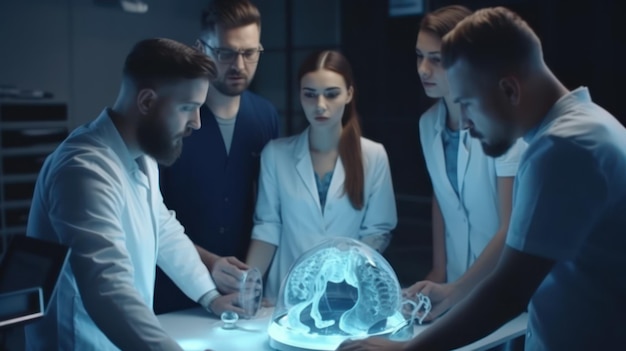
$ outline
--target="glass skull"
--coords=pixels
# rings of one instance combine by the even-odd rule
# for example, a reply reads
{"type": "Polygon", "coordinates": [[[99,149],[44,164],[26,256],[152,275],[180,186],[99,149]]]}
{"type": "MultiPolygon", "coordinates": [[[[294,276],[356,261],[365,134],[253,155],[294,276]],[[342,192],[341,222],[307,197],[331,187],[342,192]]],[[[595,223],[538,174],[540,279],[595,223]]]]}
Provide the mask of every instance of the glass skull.
{"type": "Polygon", "coordinates": [[[389,263],[377,252],[361,242],[350,238],[336,237],[327,240],[303,254],[291,267],[287,275],[282,282],[273,316],[268,331],[270,338],[270,346],[279,350],[333,350],[345,339],[357,337],[378,336],[388,336],[400,327],[409,325],[412,331],[412,317],[405,318],[402,312],[403,299],[397,277],[389,263]]]}

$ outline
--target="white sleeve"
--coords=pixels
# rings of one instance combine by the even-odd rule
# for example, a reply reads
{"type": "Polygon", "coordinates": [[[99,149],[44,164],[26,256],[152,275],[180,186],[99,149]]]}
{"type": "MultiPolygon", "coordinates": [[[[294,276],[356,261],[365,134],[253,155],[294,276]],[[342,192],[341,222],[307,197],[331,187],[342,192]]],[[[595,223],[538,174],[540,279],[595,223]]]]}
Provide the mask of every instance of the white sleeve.
{"type": "Polygon", "coordinates": [[[518,250],[556,260],[570,259],[577,254],[605,207],[606,200],[609,189],[593,156],[586,150],[566,140],[554,138],[542,141],[539,147],[533,148],[521,167],[515,182],[513,209],[506,244],[518,250]]]}
{"type": "Polygon", "coordinates": [[[511,177],[516,175],[521,158],[527,147],[527,143],[520,137],[511,147],[505,154],[495,159],[495,165],[496,175],[499,177],[511,177]]]}
{"type": "Polygon", "coordinates": [[[360,230],[360,238],[371,235],[378,235],[391,232],[397,226],[397,216],[395,198],[392,181],[390,168],[386,151],[382,145],[376,143],[376,148],[372,150],[376,153],[372,163],[368,166],[372,168],[371,172],[367,172],[365,176],[370,176],[371,180],[366,179],[366,183],[371,181],[371,188],[367,198],[365,198],[365,213],[360,230]]]}
{"type": "Polygon", "coordinates": [[[178,344],[162,329],[150,306],[146,305],[133,284],[134,267],[125,245],[125,233],[120,220],[124,206],[119,168],[98,158],[80,158],[76,157],[72,164],[66,165],[50,179],[49,213],[55,232],[59,235],[61,242],[72,247],[69,261],[85,308],[91,318],[102,332],[119,348],[125,350],[182,350],[178,344]]]}
{"type": "Polygon", "coordinates": [[[216,288],[208,270],[201,260],[196,248],[192,242],[184,232],[184,228],[175,217],[175,212],[167,209],[161,198],[160,200],[159,219],[160,227],[157,263],[160,267],[191,300],[198,301],[200,297],[209,291],[216,288]]]}
{"type": "Polygon", "coordinates": [[[261,155],[258,195],[255,209],[254,220],[254,225],[252,234],[252,238],[258,240],[277,246],[279,245],[282,226],[281,207],[276,171],[275,143],[270,141],[265,147],[261,155]]]}

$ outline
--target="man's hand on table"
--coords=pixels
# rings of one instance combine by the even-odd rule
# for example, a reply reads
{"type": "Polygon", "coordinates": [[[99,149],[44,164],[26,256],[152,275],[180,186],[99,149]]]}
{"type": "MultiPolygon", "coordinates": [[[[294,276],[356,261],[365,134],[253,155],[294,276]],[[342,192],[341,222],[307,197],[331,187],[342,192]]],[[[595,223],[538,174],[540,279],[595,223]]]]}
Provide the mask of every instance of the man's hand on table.
{"type": "Polygon", "coordinates": [[[244,274],[243,270],[248,270],[250,267],[235,257],[229,256],[231,257],[222,257],[215,261],[211,274],[214,281],[219,291],[223,294],[229,294],[239,291],[240,283],[244,274]]]}
{"type": "Polygon", "coordinates": [[[210,309],[215,315],[219,317],[223,312],[227,311],[231,311],[237,313],[241,317],[246,318],[250,317],[246,315],[245,310],[237,305],[239,293],[230,293],[232,294],[222,295],[216,298],[212,301],[210,305],[210,309]]]}

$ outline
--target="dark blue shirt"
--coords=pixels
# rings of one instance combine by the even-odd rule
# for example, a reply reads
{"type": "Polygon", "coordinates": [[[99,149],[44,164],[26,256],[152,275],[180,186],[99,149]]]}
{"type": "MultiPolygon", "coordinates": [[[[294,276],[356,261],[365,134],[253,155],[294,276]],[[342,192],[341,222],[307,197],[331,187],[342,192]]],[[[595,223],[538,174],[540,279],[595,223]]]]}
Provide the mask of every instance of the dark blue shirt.
{"type": "MultiPolygon", "coordinates": [[[[161,167],[161,188],[165,203],[170,210],[176,211],[176,217],[185,228],[186,233],[194,243],[220,256],[235,256],[244,261],[250,241],[253,219],[255,194],[260,167],[260,154],[266,143],[279,135],[279,123],[277,111],[269,101],[255,94],[246,91],[242,94],[229,153],[227,153],[223,138],[214,115],[205,105],[200,110],[202,127],[183,140],[183,150],[179,159],[170,167],[161,167]]],[[[156,313],[163,313],[198,305],[185,297],[159,269],[157,273],[154,307],[156,313]]]]}

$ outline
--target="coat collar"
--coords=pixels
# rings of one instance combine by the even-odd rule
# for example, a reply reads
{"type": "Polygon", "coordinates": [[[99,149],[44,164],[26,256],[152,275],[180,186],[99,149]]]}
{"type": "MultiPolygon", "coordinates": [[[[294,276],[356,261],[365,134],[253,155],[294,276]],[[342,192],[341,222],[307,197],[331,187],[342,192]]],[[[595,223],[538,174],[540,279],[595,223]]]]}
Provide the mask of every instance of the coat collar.
{"type": "MultiPolygon", "coordinates": [[[[301,134],[296,137],[294,151],[294,157],[296,164],[296,169],[299,176],[311,196],[314,200],[321,214],[322,212],[318,191],[313,168],[312,160],[309,148],[309,126],[301,134]]],[[[338,157],[336,162],[331,181],[328,191],[326,205],[341,194],[337,193],[343,191],[343,186],[345,178],[345,171],[340,157],[338,157]]]]}
{"type": "Polygon", "coordinates": [[[110,141],[109,145],[114,152],[119,158],[126,169],[131,173],[140,170],[135,159],[143,155],[142,153],[136,154],[132,154],[112,120],[108,111],[108,108],[105,108],[93,123],[94,128],[99,131],[106,140],[110,141]]]}
{"type": "Polygon", "coordinates": [[[445,103],[443,99],[439,99],[436,104],[435,107],[436,121],[435,119],[434,127],[436,135],[439,135],[446,127],[446,123],[447,109],[445,103]]]}
{"type": "MultiPolygon", "coordinates": [[[[439,99],[434,108],[435,117],[434,130],[434,134],[432,150],[435,155],[435,165],[438,169],[438,173],[446,176],[444,181],[446,190],[449,194],[457,196],[453,188],[448,179],[445,161],[445,153],[443,147],[442,134],[446,126],[447,109],[443,99],[439,99]]],[[[457,164],[457,178],[459,182],[457,186],[459,190],[459,195],[462,196],[463,192],[465,174],[467,173],[470,157],[470,150],[472,145],[472,141],[467,130],[461,130],[459,136],[459,144],[457,164]]]]}

